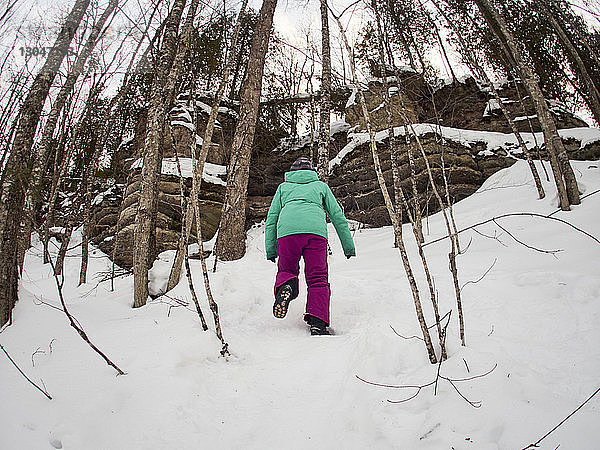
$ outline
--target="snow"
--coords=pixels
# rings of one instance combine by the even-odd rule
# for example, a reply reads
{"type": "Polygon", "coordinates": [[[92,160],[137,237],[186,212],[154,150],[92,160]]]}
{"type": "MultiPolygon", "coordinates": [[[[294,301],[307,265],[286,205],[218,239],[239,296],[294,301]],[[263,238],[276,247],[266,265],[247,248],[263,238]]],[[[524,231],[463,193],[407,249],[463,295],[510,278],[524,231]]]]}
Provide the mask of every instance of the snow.
{"type": "Polygon", "coordinates": [[[518,116],[513,119],[514,122],[530,120],[535,119],[537,119],[537,115],[531,115],[527,116],[518,116]]]}
{"type": "MultiPolygon", "coordinates": [[[[276,152],[283,152],[283,155],[289,151],[295,151],[311,144],[311,135],[309,133],[304,135],[285,137],[281,139],[279,145],[271,151],[276,152]]],[[[335,120],[330,123],[330,137],[333,138],[337,133],[344,132],[348,132],[351,128],[349,124],[343,120],[335,120]]],[[[318,143],[319,135],[319,130],[314,130],[312,142],[318,143]]]]}
{"type": "MultiPolygon", "coordinates": [[[[235,118],[237,118],[239,115],[236,111],[227,107],[223,106],[219,106],[218,111],[218,113],[223,114],[227,114],[235,118]]],[[[207,115],[211,115],[210,114],[212,107],[203,102],[198,100],[196,103],[197,107],[199,107],[201,111],[207,114],[207,115]]]]}
{"type": "Polygon", "coordinates": [[[171,120],[171,125],[174,126],[176,125],[184,127],[190,130],[190,131],[194,131],[194,126],[192,123],[185,121],[177,120],[173,120],[172,122],[171,120]]]}
{"type": "MultiPolygon", "coordinates": [[[[226,175],[226,167],[222,165],[219,165],[206,162],[204,168],[202,180],[208,182],[225,186],[226,182],[222,180],[219,176],[226,175]]],[[[163,158],[162,161],[161,174],[179,176],[179,171],[176,158],[163,158]]],[[[184,178],[193,178],[193,167],[191,158],[179,157],[179,162],[181,173],[184,178]]],[[[143,160],[141,157],[131,165],[130,169],[134,169],[141,168],[143,164],[143,160]]],[[[197,135],[197,144],[201,145],[202,141],[201,137],[197,135]]]]}
{"type": "MultiPolygon", "coordinates": [[[[110,270],[109,258],[92,246],[88,283],[78,287],[81,232],[74,232],[65,264],[65,297],[69,308],[93,341],[128,374],[118,377],[78,336],[61,312],[39,302],[59,305],[51,269],[42,264],[39,240],[27,252],[13,324],[0,332],[0,343],[33,381],[44,384],[54,400],[48,400],[30,385],[1,353],[0,414],[2,421],[0,448],[130,449],[263,448],[308,448],[505,449],[522,448],[537,440],[569,414],[598,387],[600,327],[600,245],[562,223],[533,217],[506,217],[498,222],[519,240],[545,250],[562,250],[554,256],[525,248],[491,222],[460,234],[465,253],[457,257],[465,317],[467,347],[461,347],[454,310],[447,340],[449,358],[441,367],[442,376],[464,378],[495,370],[483,378],[456,383],[462,394],[483,405],[477,409],[468,405],[446,381],[439,384],[437,395],[428,387],[407,403],[391,404],[415,394],[415,389],[391,389],[365,384],[356,378],[393,385],[423,384],[434,380],[437,368],[429,363],[421,340],[400,338],[389,327],[406,336],[420,334],[410,291],[390,227],[353,231],[358,257],[346,260],[331,225],[330,279],[332,292],[332,324],[336,336],[310,337],[302,320],[306,296],[302,274],[300,298],[294,300],[284,321],[272,318],[272,287],[276,266],[263,257],[264,226],[249,230],[246,257],[234,262],[219,262],[217,273],[210,273],[212,290],[220,309],[223,332],[233,355],[225,359],[219,356],[220,345],[213,331],[203,333],[184,277],[175,289],[140,308],[132,309],[133,277],[116,278],[114,291],[98,277],[110,270]],[[477,281],[493,265],[488,274],[477,281]]],[[[539,201],[525,161],[492,175],[475,194],[455,205],[456,226],[463,228],[501,214],[529,211],[544,214],[556,212],[557,196],[550,183],[544,183],[548,196],[539,201]]],[[[600,435],[600,398],[596,397],[542,442],[543,448],[596,448],[600,435]]],[[[448,273],[448,242],[439,242],[425,247],[439,296],[441,312],[455,309],[452,281],[448,273]]],[[[589,196],[570,212],[558,212],[553,215],[599,237],[600,194],[589,196]]],[[[588,195],[600,189],[600,161],[572,162],[582,190],[588,195]]],[[[429,325],[433,323],[427,290],[409,226],[403,229],[429,325]]],[[[202,284],[200,262],[190,261],[198,296],[211,331],[213,327],[202,284]]],[[[443,220],[438,213],[425,221],[426,242],[445,235],[443,220]]],[[[152,279],[164,277],[164,268],[152,279]]]]}
{"type": "Polygon", "coordinates": [[[469,73],[465,73],[459,75],[455,77],[449,76],[440,78],[436,80],[434,86],[433,85],[434,93],[441,89],[447,86],[450,86],[457,82],[461,84],[464,84],[470,79],[474,77],[469,73]]]}
{"type": "Polygon", "coordinates": [[[105,197],[109,196],[114,195],[117,188],[114,184],[104,191],[97,194],[92,201],[92,205],[94,206],[98,206],[99,205],[104,201],[105,197]]]}
{"type": "MultiPolygon", "coordinates": [[[[459,129],[425,123],[413,125],[410,134],[416,133],[419,137],[434,133],[445,140],[455,142],[469,148],[479,143],[483,143],[487,148],[479,153],[483,156],[493,154],[493,151],[502,148],[513,154],[521,153],[516,137],[512,134],[484,131],[459,129]]],[[[557,130],[563,139],[573,139],[579,141],[581,150],[592,143],[600,141],[600,128],[582,127],[557,130]]],[[[330,162],[330,172],[335,166],[340,164],[345,157],[358,147],[369,142],[369,136],[367,132],[351,134],[351,139],[330,162]]],[[[529,150],[534,148],[536,140],[539,144],[544,142],[543,133],[535,133],[535,140],[532,133],[520,133],[529,150]]],[[[375,141],[381,142],[387,139],[389,135],[388,130],[383,130],[375,133],[375,141]]],[[[405,127],[394,127],[394,136],[405,136],[405,127]]]]}
{"type": "Polygon", "coordinates": [[[349,97],[345,106],[345,109],[347,109],[351,107],[356,104],[357,104],[356,96],[358,95],[358,89],[357,87],[353,85],[352,87],[352,91],[350,97],[349,97]]]}
{"type": "Polygon", "coordinates": [[[488,101],[484,110],[483,117],[488,117],[492,115],[494,111],[502,110],[501,109],[500,102],[495,98],[489,100],[488,101]]]}

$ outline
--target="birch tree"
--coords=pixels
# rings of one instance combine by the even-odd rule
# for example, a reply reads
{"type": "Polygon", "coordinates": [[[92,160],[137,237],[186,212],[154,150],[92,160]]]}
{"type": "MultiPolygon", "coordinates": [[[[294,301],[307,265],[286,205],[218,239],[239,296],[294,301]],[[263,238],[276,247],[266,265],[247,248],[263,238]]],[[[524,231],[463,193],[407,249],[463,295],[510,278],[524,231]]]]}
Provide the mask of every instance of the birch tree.
{"type": "Polygon", "coordinates": [[[36,76],[19,112],[18,123],[4,173],[0,201],[0,326],[11,320],[11,312],[17,299],[19,232],[25,208],[25,197],[30,185],[30,168],[32,156],[32,148],[35,134],[45,102],[48,96],[50,88],[67,53],[71,42],[89,5],[90,0],[76,0],[70,12],[61,28],[44,64],[36,76]]]}
{"type": "Polygon", "coordinates": [[[370,122],[370,117],[363,91],[360,87],[352,51],[345,32],[339,17],[333,15],[342,36],[349,59],[351,72],[353,80],[358,89],[358,95],[361,108],[369,136],[370,148],[378,183],[384,199],[384,203],[388,212],[393,228],[395,236],[395,242],[400,253],[406,275],[410,285],[417,316],[430,362],[434,365],[437,361],[430,334],[425,320],[419,291],[410,262],[402,234],[402,226],[397,211],[392,202],[382,171],[375,138],[375,134],[370,122]]]}
{"type": "Polygon", "coordinates": [[[571,205],[576,205],[580,203],[580,196],[575,176],[568,159],[566,149],[558,133],[555,123],[540,87],[536,79],[534,72],[527,62],[514,36],[507,26],[503,18],[489,0],[474,0],[485,19],[505,50],[512,60],[534,104],[540,124],[542,128],[547,149],[550,155],[551,165],[559,195],[560,209],[569,210],[571,205]]]}
{"type": "Polygon", "coordinates": [[[321,94],[320,101],[318,155],[317,170],[318,174],[321,181],[328,183],[329,175],[329,157],[330,135],[331,88],[331,59],[330,38],[328,18],[328,11],[327,0],[320,0],[321,24],[322,60],[321,94]]]}

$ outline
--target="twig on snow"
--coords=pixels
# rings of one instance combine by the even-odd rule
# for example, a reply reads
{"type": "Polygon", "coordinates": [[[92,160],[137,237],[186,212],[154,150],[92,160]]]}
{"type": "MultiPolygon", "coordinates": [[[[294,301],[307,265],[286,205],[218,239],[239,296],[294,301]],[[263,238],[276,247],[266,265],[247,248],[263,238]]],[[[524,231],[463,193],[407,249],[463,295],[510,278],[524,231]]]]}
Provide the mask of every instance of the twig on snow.
{"type": "Polygon", "coordinates": [[[42,348],[38,347],[36,351],[32,354],[31,359],[33,368],[34,366],[35,368],[35,363],[34,359],[35,355],[39,353],[41,354],[45,354],[46,352],[40,349],[42,348]]]}
{"type": "Polygon", "coordinates": [[[415,335],[411,336],[405,336],[399,333],[390,325],[390,327],[395,334],[403,339],[407,340],[416,339],[414,338],[421,340],[422,342],[423,338],[415,335]]]}
{"type": "MultiPolygon", "coordinates": [[[[457,234],[467,231],[474,228],[499,219],[509,217],[515,217],[526,216],[537,217],[556,221],[564,224],[585,235],[600,245],[600,239],[580,228],[562,219],[537,213],[529,212],[519,212],[517,213],[509,213],[500,215],[483,221],[472,225],[457,231],[457,234]]],[[[446,235],[428,242],[424,243],[422,247],[448,239],[450,236],[446,235]]]]}
{"type": "MultiPolygon", "coordinates": [[[[390,325],[390,327],[395,334],[400,337],[406,340],[416,339],[415,338],[423,341],[423,338],[419,336],[415,335],[411,336],[405,336],[396,331],[393,326],[390,325]]],[[[440,318],[440,322],[444,320],[451,312],[452,311],[450,311],[440,318]]],[[[435,324],[428,326],[427,329],[430,330],[434,328],[437,324],[435,324]]]]}
{"type": "Polygon", "coordinates": [[[357,375],[356,378],[365,383],[370,385],[394,389],[416,389],[416,392],[410,396],[401,400],[394,401],[388,400],[389,403],[399,404],[400,403],[404,403],[418,396],[419,393],[425,388],[433,385],[437,385],[438,378],[448,381],[449,383],[459,395],[462,398],[470,405],[475,408],[478,408],[482,406],[482,402],[469,400],[465,395],[461,393],[456,384],[462,382],[469,381],[487,376],[497,368],[497,363],[491,369],[484,373],[465,378],[461,378],[457,379],[446,377],[438,373],[433,381],[420,385],[392,385],[379,383],[366,380],[357,375]]]}
{"type": "Polygon", "coordinates": [[[495,220],[492,221],[502,230],[506,233],[514,240],[518,243],[528,248],[541,253],[545,253],[550,254],[555,257],[556,257],[556,253],[563,251],[562,249],[552,250],[545,250],[534,247],[522,241],[517,238],[509,231],[501,225],[495,220]]]}
{"type": "Polygon", "coordinates": [[[78,321],[69,311],[66,305],[63,294],[64,276],[61,281],[55,271],[55,267],[51,257],[49,261],[53,273],[63,311],[67,317],[71,325],[85,342],[99,355],[103,358],[105,362],[116,370],[118,375],[124,375],[127,374],[123,371],[114,363],[97,347],[93,344],[78,321]]]}
{"type": "Polygon", "coordinates": [[[481,232],[475,228],[473,228],[473,231],[482,236],[486,238],[495,240],[503,246],[505,247],[509,247],[505,243],[501,241],[497,235],[496,230],[494,230],[494,235],[492,236],[487,235],[481,232]]]}
{"type": "Polygon", "coordinates": [[[497,262],[497,258],[495,258],[494,261],[489,268],[485,271],[481,277],[476,280],[472,280],[468,281],[465,283],[463,285],[460,289],[462,291],[464,287],[468,285],[469,284],[475,284],[483,280],[488,273],[489,273],[496,263],[497,262]]]}
{"type": "MultiPolygon", "coordinates": [[[[444,317],[448,316],[447,322],[442,329],[442,335],[440,338],[441,343],[443,348],[445,348],[447,333],[447,328],[450,322],[452,310],[450,310],[444,317]]],[[[434,388],[434,396],[437,395],[438,379],[439,381],[442,362],[446,358],[440,357],[438,365],[437,370],[434,388]]]]}
{"type": "Polygon", "coordinates": [[[573,411],[559,423],[543,436],[534,443],[530,444],[521,450],[526,450],[532,448],[538,448],[541,441],[543,440],[557,429],[572,416],[576,413],[587,403],[595,396],[600,392],[600,386],[590,396],[573,411]]]}
{"type": "Polygon", "coordinates": [[[52,400],[52,398],[48,392],[43,388],[42,388],[35,383],[25,374],[11,357],[4,347],[1,344],[0,347],[7,357],[11,362],[17,369],[25,379],[37,389],[45,395],[48,399],[52,400]]]}

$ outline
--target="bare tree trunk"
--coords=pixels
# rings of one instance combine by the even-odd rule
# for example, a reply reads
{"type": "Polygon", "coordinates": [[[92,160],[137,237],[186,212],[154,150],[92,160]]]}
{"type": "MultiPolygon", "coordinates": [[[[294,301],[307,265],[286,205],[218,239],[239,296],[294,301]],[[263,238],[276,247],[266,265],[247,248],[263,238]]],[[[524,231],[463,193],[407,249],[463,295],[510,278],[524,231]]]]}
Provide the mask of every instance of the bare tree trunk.
{"type": "MultiPolygon", "coordinates": [[[[223,356],[229,355],[228,345],[223,336],[220,322],[219,309],[217,304],[213,297],[204,252],[201,224],[201,216],[198,198],[200,190],[200,182],[202,174],[199,170],[199,165],[196,156],[196,139],[193,139],[192,158],[193,174],[191,200],[196,220],[196,234],[200,257],[206,294],[210,309],[213,314],[213,318],[215,326],[215,332],[222,345],[221,354],[223,356]]],[[[196,103],[194,100],[193,105],[193,114],[192,116],[194,125],[197,119],[196,108],[196,103]]],[[[195,100],[195,88],[194,91],[194,98],[195,100]]]]}
{"type": "MultiPolygon", "coordinates": [[[[84,198],[83,205],[84,207],[82,231],[82,250],[80,270],[79,285],[86,283],[89,254],[89,240],[91,223],[90,225],[91,211],[91,186],[90,173],[92,169],[86,166],[84,169],[82,186],[84,190],[84,198]]],[[[95,162],[88,162],[88,165],[95,167],[95,162]]]]}
{"type": "Polygon", "coordinates": [[[593,115],[596,123],[600,124],[600,93],[593,78],[590,75],[578,51],[560,23],[556,19],[553,14],[548,8],[544,2],[549,0],[539,1],[536,1],[546,18],[552,25],[561,42],[573,59],[581,77],[589,93],[587,97],[593,115]]]}
{"type": "Polygon", "coordinates": [[[89,4],[89,0],[76,0],[42,68],[35,78],[20,111],[14,140],[5,170],[0,205],[0,326],[11,320],[11,311],[17,299],[17,286],[18,280],[17,267],[19,236],[26,193],[29,188],[30,180],[27,174],[31,161],[31,151],[35,133],[45,101],[48,95],[50,87],[67,52],[74,35],[89,4]]]}
{"type": "MultiPolygon", "coordinates": [[[[215,96],[208,119],[200,152],[197,158],[194,170],[200,175],[197,181],[199,193],[205,164],[212,142],[212,138],[220,104],[228,84],[231,70],[237,54],[237,44],[242,23],[242,19],[247,6],[247,0],[243,0],[243,2],[235,25],[230,52],[229,52],[218,90],[215,96]]],[[[178,283],[181,272],[181,266],[183,262],[184,248],[180,240],[172,269],[170,274],[169,283],[169,290],[178,283]]],[[[193,211],[189,211],[191,202],[186,215],[185,229],[188,236],[191,229],[193,211]]],[[[195,152],[196,147],[194,135],[193,140],[193,152],[195,152]]],[[[196,130],[196,123],[192,125],[196,130]]],[[[217,259],[215,254],[215,265],[217,259]]],[[[199,220],[199,216],[195,219],[199,220]]]]}
{"type": "Polygon", "coordinates": [[[68,222],[65,226],[65,230],[64,234],[61,238],[61,244],[54,267],[54,271],[55,275],[60,276],[62,273],[64,265],[64,262],[72,234],[72,224],[68,222]]]}
{"type": "Polygon", "coordinates": [[[435,364],[437,360],[427,325],[425,321],[418,289],[406,250],[402,236],[402,225],[398,219],[398,215],[392,203],[382,171],[375,139],[375,135],[370,123],[370,117],[364,96],[360,86],[356,71],[352,50],[348,41],[343,27],[339,18],[332,13],[337,24],[348,54],[353,81],[358,88],[358,93],[363,114],[370,139],[370,147],[378,182],[381,190],[388,213],[394,229],[396,245],[400,252],[404,267],[412,293],[417,316],[423,335],[425,346],[431,363],[435,364]]]}
{"type": "MultiPolygon", "coordinates": [[[[444,337],[442,331],[439,310],[433,280],[428,265],[424,250],[422,245],[424,241],[422,231],[422,225],[420,212],[418,202],[414,218],[410,211],[410,207],[403,192],[400,182],[400,176],[398,164],[398,145],[395,137],[392,119],[392,108],[388,85],[387,81],[387,77],[383,76],[383,83],[388,125],[388,130],[390,150],[395,197],[395,206],[400,224],[402,221],[401,213],[403,205],[407,212],[418,248],[420,257],[424,270],[428,284],[430,295],[430,299],[433,307],[441,352],[441,360],[447,359],[447,355],[444,337]]],[[[378,10],[374,8],[376,20],[378,41],[379,56],[383,74],[385,74],[384,37],[381,27],[381,16],[378,10]]],[[[416,184],[413,177],[414,194],[416,198],[416,184]]]]}
{"type": "Polygon", "coordinates": [[[503,102],[494,84],[485,71],[477,59],[476,55],[471,50],[462,37],[455,25],[439,6],[435,0],[433,3],[436,8],[444,18],[453,31],[463,52],[463,55],[476,73],[481,77],[490,88],[494,97],[518,142],[519,146],[525,155],[533,177],[538,193],[539,199],[544,199],[545,193],[538,172],[533,161],[530,153],[515,123],[503,102]]]}
{"type": "Polygon", "coordinates": [[[31,193],[34,211],[38,210],[41,199],[39,199],[39,193],[42,186],[42,173],[50,153],[50,143],[59,118],[60,113],[66,104],[70,93],[72,92],[76,82],[83,71],[85,64],[100,38],[100,34],[106,22],[118,5],[118,0],[111,0],[111,1],[98,20],[93,26],[90,34],[81,52],[77,57],[75,62],[57,96],[54,100],[43,130],[33,168],[32,178],[34,185],[33,193],[31,193]]]}
{"type": "Polygon", "coordinates": [[[264,0],[259,15],[258,23],[252,40],[250,56],[241,94],[241,102],[239,119],[233,139],[230,161],[228,167],[228,174],[225,201],[218,232],[215,249],[216,255],[223,260],[235,260],[241,258],[246,252],[245,237],[245,215],[247,191],[251,153],[258,113],[265,59],[271,32],[274,11],[278,0],[264,0]]]}
{"type": "Polygon", "coordinates": [[[556,126],[539,85],[536,80],[534,72],[524,59],[516,41],[503,19],[489,0],[474,0],[491,28],[508,50],[534,103],[544,135],[546,146],[550,155],[551,164],[560,199],[560,209],[569,210],[571,204],[580,204],[580,199],[576,178],[569,162],[565,147],[557,131],[556,126]]]}
{"type": "Polygon", "coordinates": [[[320,0],[321,24],[322,46],[322,69],[319,126],[319,140],[317,170],[319,178],[323,182],[328,183],[329,175],[329,157],[330,135],[331,88],[331,60],[330,39],[327,0],[320,0]]]}
{"type": "Polygon", "coordinates": [[[160,57],[152,85],[145,144],[145,148],[138,207],[135,220],[133,257],[134,263],[134,307],[139,307],[145,305],[148,297],[148,271],[154,255],[152,246],[155,230],[155,212],[157,201],[162,158],[161,150],[162,134],[165,128],[167,106],[165,102],[167,79],[171,70],[177,51],[177,32],[185,4],[185,0],[176,0],[168,17],[161,47],[160,57]]]}

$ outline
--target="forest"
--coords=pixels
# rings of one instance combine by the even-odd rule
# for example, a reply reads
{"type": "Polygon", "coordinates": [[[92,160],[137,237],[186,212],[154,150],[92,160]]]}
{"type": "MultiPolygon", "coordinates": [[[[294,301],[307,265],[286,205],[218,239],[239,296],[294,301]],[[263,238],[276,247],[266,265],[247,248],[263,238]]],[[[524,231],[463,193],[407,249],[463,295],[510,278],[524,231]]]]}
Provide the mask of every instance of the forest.
{"type": "Polygon", "coordinates": [[[210,0],[0,0],[0,339],[2,370],[0,448],[21,448],[309,448],[326,444],[334,448],[593,448],[598,439],[600,279],[599,195],[600,179],[600,2],[593,0],[312,0],[219,2],[210,0]],[[278,267],[267,251],[270,205],[300,157],[307,158],[345,216],[357,254],[349,254],[331,212],[326,260],[331,288],[331,336],[309,337],[302,319],[309,273],[305,254],[299,292],[285,321],[276,320],[273,285],[278,267]]]}

